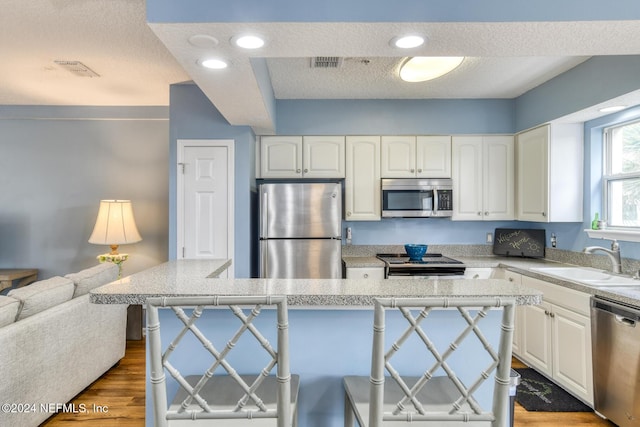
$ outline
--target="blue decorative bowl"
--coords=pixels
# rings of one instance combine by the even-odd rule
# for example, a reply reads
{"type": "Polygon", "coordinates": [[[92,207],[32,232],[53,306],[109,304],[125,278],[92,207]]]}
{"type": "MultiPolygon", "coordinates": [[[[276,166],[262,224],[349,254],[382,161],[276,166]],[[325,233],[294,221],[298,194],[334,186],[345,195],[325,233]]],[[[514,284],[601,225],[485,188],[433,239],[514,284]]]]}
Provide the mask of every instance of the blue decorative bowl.
{"type": "Polygon", "coordinates": [[[405,250],[411,260],[421,260],[428,249],[428,245],[420,244],[405,244],[405,250]]]}

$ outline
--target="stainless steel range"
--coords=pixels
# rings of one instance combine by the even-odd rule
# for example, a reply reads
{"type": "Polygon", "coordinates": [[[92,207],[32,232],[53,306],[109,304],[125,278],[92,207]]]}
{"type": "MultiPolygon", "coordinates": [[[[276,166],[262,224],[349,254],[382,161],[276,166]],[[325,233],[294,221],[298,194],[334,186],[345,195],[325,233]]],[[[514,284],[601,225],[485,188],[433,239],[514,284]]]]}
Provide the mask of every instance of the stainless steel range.
{"type": "Polygon", "coordinates": [[[449,276],[448,278],[452,278],[456,276],[463,277],[465,272],[466,266],[462,262],[442,255],[437,253],[426,253],[421,260],[411,260],[407,254],[397,254],[377,254],[377,258],[385,262],[385,278],[423,278],[449,276]]]}

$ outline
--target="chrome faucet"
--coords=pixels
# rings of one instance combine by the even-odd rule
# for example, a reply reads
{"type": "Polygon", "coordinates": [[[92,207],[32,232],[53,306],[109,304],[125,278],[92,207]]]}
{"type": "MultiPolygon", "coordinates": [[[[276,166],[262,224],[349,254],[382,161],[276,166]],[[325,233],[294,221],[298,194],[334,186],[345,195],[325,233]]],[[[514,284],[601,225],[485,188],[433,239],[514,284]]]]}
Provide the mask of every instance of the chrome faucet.
{"type": "Polygon", "coordinates": [[[607,255],[608,255],[612,263],[612,273],[622,273],[621,264],[621,260],[620,249],[619,245],[616,240],[613,240],[611,244],[611,249],[606,248],[597,246],[592,246],[584,248],[583,253],[592,253],[596,251],[603,251],[607,255]]]}

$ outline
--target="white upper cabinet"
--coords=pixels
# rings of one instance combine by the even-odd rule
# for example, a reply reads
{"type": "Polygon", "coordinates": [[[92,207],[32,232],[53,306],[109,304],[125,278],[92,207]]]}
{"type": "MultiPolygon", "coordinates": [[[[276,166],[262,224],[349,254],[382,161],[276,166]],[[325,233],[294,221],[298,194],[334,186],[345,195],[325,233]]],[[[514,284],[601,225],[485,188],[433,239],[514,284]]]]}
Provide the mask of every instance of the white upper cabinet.
{"type": "Polygon", "coordinates": [[[451,167],[451,136],[418,136],[416,139],[416,176],[428,178],[451,178],[452,174],[451,167]]]}
{"type": "Polygon", "coordinates": [[[409,178],[422,177],[429,178],[451,178],[451,136],[381,136],[381,177],[386,178],[409,178]]]}
{"type": "Polygon", "coordinates": [[[302,136],[265,136],[261,138],[261,165],[260,169],[262,178],[298,178],[302,176],[302,136]]]}
{"type": "Polygon", "coordinates": [[[260,172],[262,178],[345,178],[345,136],[263,136],[261,140],[261,153],[260,172]]]}
{"type": "Polygon", "coordinates": [[[416,176],[416,140],[415,136],[381,136],[381,176],[384,178],[412,178],[416,176]]]}
{"type": "Polygon", "coordinates": [[[544,222],[581,222],[583,218],[583,133],[581,124],[553,124],[539,127],[517,134],[516,146],[517,202],[516,219],[525,221],[544,222]]]}
{"type": "Polygon", "coordinates": [[[380,154],[380,136],[346,136],[346,168],[345,191],[345,219],[349,221],[369,221],[381,219],[380,154]]]}
{"type": "Polygon", "coordinates": [[[512,136],[506,135],[495,135],[493,136],[454,136],[452,140],[452,168],[454,203],[453,220],[514,220],[514,140],[512,136]]]}
{"type": "Polygon", "coordinates": [[[303,176],[306,178],[345,178],[345,136],[305,136],[303,139],[303,176]]]}

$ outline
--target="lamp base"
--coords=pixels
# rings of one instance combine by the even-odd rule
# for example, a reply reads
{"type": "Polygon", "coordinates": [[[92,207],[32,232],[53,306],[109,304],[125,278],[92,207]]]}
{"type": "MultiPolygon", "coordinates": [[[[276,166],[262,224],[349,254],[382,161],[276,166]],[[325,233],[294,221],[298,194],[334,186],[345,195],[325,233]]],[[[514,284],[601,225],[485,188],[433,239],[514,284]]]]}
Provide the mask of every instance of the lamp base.
{"type": "MultiPolygon", "coordinates": [[[[122,263],[128,259],[129,254],[118,254],[117,251],[114,255],[112,251],[112,253],[98,255],[96,258],[102,263],[106,262],[110,262],[115,264],[118,266],[119,270],[118,278],[122,277],[121,276],[122,270],[122,263]]],[[[117,244],[116,247],[117,249],[117,244]]]]}

